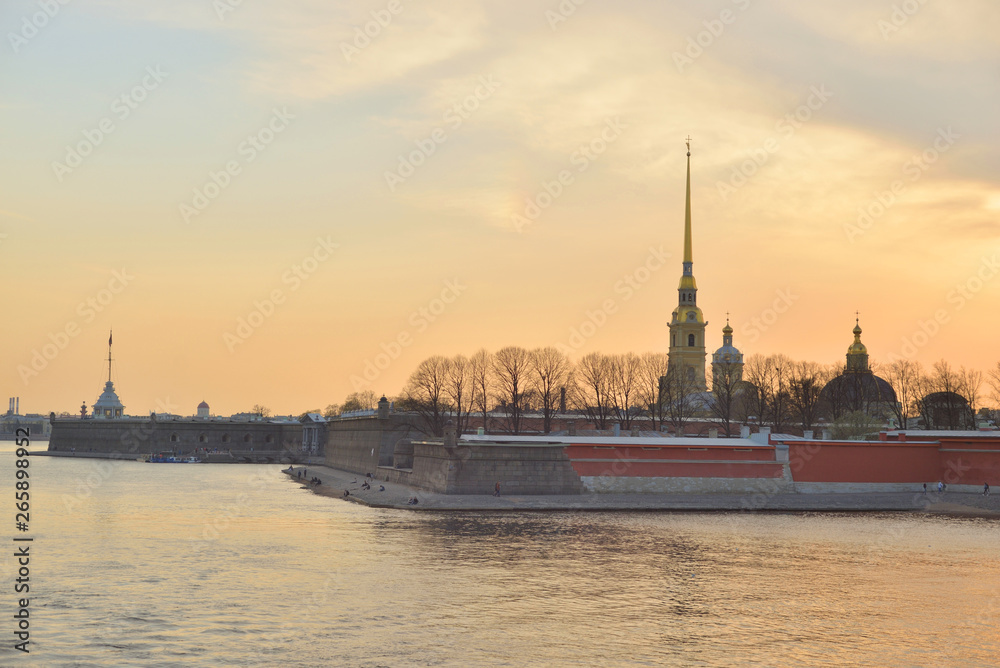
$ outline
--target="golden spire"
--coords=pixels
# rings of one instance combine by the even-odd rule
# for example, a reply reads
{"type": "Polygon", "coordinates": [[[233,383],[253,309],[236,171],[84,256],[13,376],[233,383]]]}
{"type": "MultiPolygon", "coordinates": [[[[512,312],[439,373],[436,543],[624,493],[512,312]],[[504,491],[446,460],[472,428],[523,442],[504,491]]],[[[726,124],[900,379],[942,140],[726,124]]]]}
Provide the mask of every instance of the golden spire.
{"type": "MultiPolygon", "coordinates": [[[[697,286],[693,273],[692,230],[691,219],[691,194],[690,147],[691,137],[686,137],[687,150],[687,172],[685,206],[685,220],[683,270],[679,285],[679,290],[696,290],[697,286]]],[[[691,292],[691,303],[694,303],[694,293],[691,292]]]]}
{"type": "Polygon", "coordinates": [[[692,240],[691,215],[691,198],[690,145],[691,139],[689,135],[686,140],[687,152],[687,170],[686,189],[685,212],[685,229],[684,252],[683,263],[693,263],[692,240]]]}

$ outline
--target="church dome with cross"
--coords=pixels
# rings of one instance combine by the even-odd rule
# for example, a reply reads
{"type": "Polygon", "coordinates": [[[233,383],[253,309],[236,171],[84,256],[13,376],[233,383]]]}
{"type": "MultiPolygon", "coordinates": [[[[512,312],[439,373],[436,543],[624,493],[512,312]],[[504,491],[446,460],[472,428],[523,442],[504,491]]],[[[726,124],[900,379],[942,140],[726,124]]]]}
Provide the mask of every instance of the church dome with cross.
{"type": "Polygon", "coordinates": [[[846,356],[846,362],[842,373],[831,380],[821,391],[820,402],[824,412],[835,419],[847,413],[859,411],[888,418],[892,415],[896,400],[896,395],[890,383],[873,373],[869,365],[869,357],[867,348],[861,341],[862,329],[857,316],[853,331],[854,341],[849,345],[846,356]]]}

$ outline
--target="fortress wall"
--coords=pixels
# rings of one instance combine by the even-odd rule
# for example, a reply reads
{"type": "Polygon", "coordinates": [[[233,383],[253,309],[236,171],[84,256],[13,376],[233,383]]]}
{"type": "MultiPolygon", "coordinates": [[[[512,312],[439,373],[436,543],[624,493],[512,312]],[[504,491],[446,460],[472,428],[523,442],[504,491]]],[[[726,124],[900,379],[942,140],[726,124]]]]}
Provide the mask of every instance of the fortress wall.
{"type": "Polygon", "coordinates": [[[936,480],[940,474],[940,456],[938,443],[904,443],[868,441],[822,442],[800,442],[789,441],[789,466],[796,483],[921,483],[936,480]]]}
{"type": "Polygon", "coordinates": [[[117,453],[124,457],[134,457],[161,452],[190,455],[202,449],[272,451],[284,449],[299,450],[301,442],[301,426],[297,424],[261,422],[237,422],[182,420],[152,420],[148,418],[128,418],[120,420],[53,419],[48,451],[75,451],[78,455],[90,452],[101,453],[117,453]]]}
{"type": "Polygon", "coordinates": [[[789,442],[790,461],[789,466],[795,481],[795,490],[802,492],[885,492],[922,491],[923,482],[933,491],[938,481],[944,482],[950,491],[979,492],[985,482],[1000,485],[1000,439],[963,442],[959,439],[942,438],[940,442],[926,441],[824,442],[789,442]]]}
{"type": "Polygon", "coordinates": [[[412,469],[398,469],[382,466],[375,473],[376,478],[405,484],[435,492],[453,494],[493,494],[497,482],[501,482],[501,493],[505,495],[526,494],[537,495],[560,494],[580,494],[584,487],[560,444],[518,445],[483,443],[468,444],[460,441],[456,446],[447,447],[440,441],[415,441],[408,445],[404,440],[402,447],[407,453],[406,461],[410,461],[409,452],[412,445],[412,469]]]}
{"type": "Polygon", "coordinates": [[[455,448],[438,447],[433,453],[428,452],[426,456],[436,456],[448,459],[447,492],[457,494],[490,494],[494,492],[496,482],[501,482],[501,494],[578,494],[584,491],[580,479],[561,445],[464,444],[460,442],[455,448]]]}
{"type": "Polygon", "coordinates": [[[386,420],[373,416],[333,419],[328,423],[327,440],[325,451],[325,464],[341,470],[363,474],[370,472],[374,473],[380,464],[392,466],[393,449],[398,441],[414,434],[414,430],[403,415],[392,414],[386,420]]]}

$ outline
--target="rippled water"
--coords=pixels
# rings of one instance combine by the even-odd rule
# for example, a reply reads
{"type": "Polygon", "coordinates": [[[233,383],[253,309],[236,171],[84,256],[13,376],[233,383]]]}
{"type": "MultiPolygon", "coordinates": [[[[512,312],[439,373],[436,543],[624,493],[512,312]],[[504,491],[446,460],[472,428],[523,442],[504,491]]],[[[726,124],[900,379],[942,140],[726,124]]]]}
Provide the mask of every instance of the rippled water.
{"type": "MultiPolygon", "coordinates": [[[[73,666],[431,666],[616,665],[783,666],[843,664],[996,666],[1000,656],[1000,521],[894,515],[591,513],[457,514],[376,510],[310,493],[281,474],[278,466],[118,464],[38,457],[32,460],[31,654],[26,658],[6,641],[0,649],[2,665],[73,666]]],[[[12,444],[0,443],[3,484],[13,488],[12,444]]],[[[12,582],[12,557],[3,560],[4,582],[12,582]]],[[[6,610],[14,609],[12,585],[4,584],[6,610]]],[[[0,637],[11,638],[12,621],[0,637]]]]}

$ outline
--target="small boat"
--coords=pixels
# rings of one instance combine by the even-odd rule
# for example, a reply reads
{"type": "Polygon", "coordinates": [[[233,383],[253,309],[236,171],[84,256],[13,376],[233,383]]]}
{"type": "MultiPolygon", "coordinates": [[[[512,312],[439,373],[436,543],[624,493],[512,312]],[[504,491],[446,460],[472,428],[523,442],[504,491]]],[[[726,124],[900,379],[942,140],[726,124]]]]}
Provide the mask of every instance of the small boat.
{"type": "Polygon", "coordinates": [[[168,453],[152,454],[146,461],[153,463],[200,463],[201,460],[194,456],[182,457],[184,456],[178,456],[168,453]]]}

